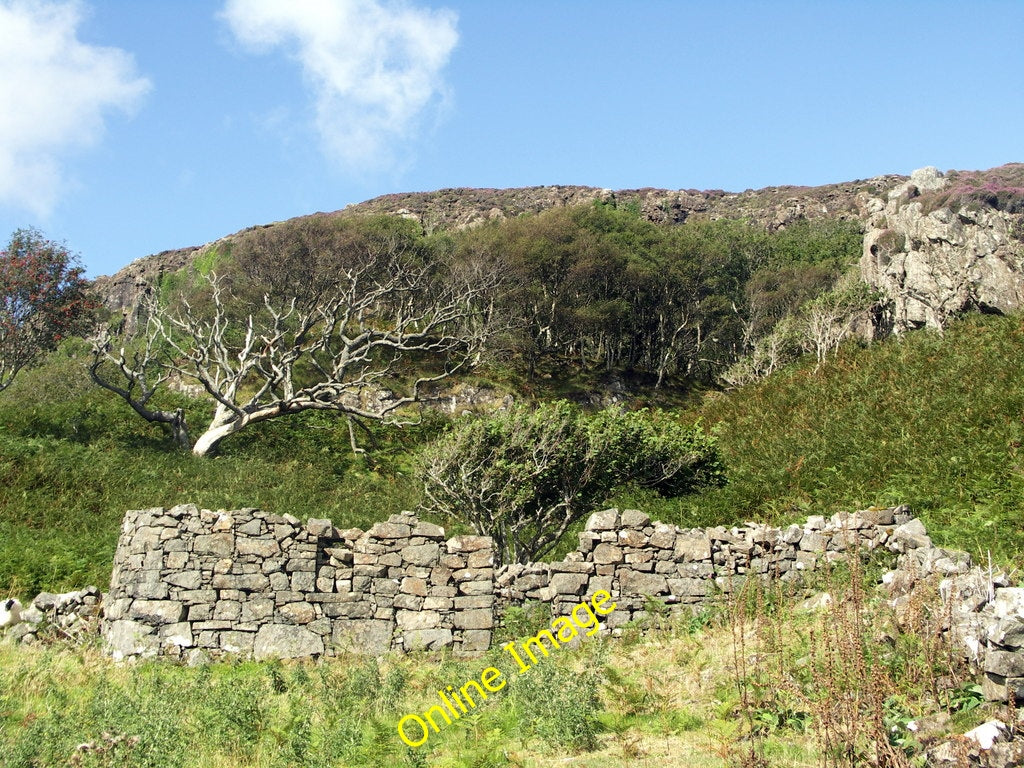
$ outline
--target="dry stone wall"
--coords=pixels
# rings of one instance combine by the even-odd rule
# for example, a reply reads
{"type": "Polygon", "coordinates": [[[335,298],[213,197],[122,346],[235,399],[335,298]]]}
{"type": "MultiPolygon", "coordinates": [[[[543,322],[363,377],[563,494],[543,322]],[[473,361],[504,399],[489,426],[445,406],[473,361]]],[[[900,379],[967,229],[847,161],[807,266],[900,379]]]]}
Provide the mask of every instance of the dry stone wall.
{"type": "Polygon", "coordinates": [[[313,519],[304,524],[290,515],[273,515],[257,509],[216,512],[185,505],[128,512],[124,520],[105,608],[103,635],[115,658],[163,654],[197,660],[226,653],[275,658],[329,655],[343,648],[375,654],[392,650],[449,647],[464,655],[487,650],[494,622],[493,555],[489,537],[457,536],[446,540],[443,528],[406,515],[396,515],[364,532],[358,529],[338,530],[327,520],[313,519]]]}
{"type": "Polygon", "coordinates": [[[128,512],[124,520],[109,592],[105,600],[103,634],[114,657],[169,655],[194,661],[225,654],[278,658],[332,655],[342,648],[373,654],[394,650],[450,648],[459,655],[480,654],[490,646],[494,627],[507,607],[534,601],[550,604],[552,615],[568,615],[581,600],[599,590],[608,591],[617,606],[604,625],[611,632],[643,616],[650,600],[694,610],[731,592],[749,575],[792,580],[850,549],[886,547],[900,552],[924,544],[927,537],[905,507],[810,518],[805,524],[779,528],[751,524],[735,528],[685,529],[652,521],[638,510],[594,512],[579,538],[579,547],[560,562],[507,565],[495,571],[491,538],[478,536],[446,537],[443,529],[405,512],[364,530],[337,530],[328,519],[306,521],[253,509],[211,511],[185,505],[128,512]]]}
{"type": "MultiPolygon", "coordinates": [[[[789,581],[854,551],[882,549],[895,553],[896,568],[883,578],[897,617],[913,615],[921,590],[936,592],[922,599],[943,603],[942,626],[982,674],[988,699],[1024,698],[1024,588],[1013,587],[1006,575],[973,565],[968,553],[935,547],[921,522],[905,506],[809,518],[804,524],[778,528],[755,524],[729,528],[687,529],[652,521],[640,511],[608,509],[593,514],[580,534],[578,547],[560,562],[513,564],[495,570],[491,538],[478,536],[445,537],[444,529],[403,512],[369,529],[337,530],[328,519],[308,520],[251,509],[215,512],[186,505],[128,512],[124,520],[110,590],[103,602],[103,634],[114,657],[169,655],[195,662],[227,653],[268,658],[317,657],[347,650],[376,655],[393,650],[452,648],[459,655],[477,655],[490,647],[494,628],[508,608],[533,602],[550,604],[552,616],[565,616],[600,589],[609,593],[616,606],[601,628],[612,633],[646,616],[652,601],[691,612],[731,594],[749,577],[789,581]]],[[[101,611],[97,589],[60,596],[42,594],[25,614],[24,639],[31,639],[45,616],[64,633],[101,611]]]]}
{"type": "Polygon", "coordinates": [[[750,576],[793,580],[824,563],[841,557],[851,549],[871,550],[882,547],[902,552],[924,542],[916,534],[924,528],[911,516],[907,506],[809,518],[805,524],[779,528],[755,524],[729,528],[684,529],[651,520],[639,511],[610,509],[594,513],[579,536],[579,547],[561,562],[506,566],[498,571],[497,581],[499,614],[508,606],[533,601],[551,603],[552,615],[567,615],[583,597],[601,589],[611,593],[617,609],[607,617],[607,628],[614,630],[645,616],[652,598],[663,604],[695,609],[732,592],[750,576]]]}

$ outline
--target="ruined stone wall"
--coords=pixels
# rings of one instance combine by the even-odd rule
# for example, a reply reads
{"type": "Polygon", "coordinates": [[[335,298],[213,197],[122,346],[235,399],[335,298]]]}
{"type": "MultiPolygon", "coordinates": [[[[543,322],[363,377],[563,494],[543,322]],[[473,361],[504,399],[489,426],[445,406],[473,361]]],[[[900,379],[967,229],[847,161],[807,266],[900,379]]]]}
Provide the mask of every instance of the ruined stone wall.
{"type": "Polygon", "coordinates": [[[775,528],[753,524],[735,528],[687,529],[650,521],[641,511],[612,509],[593,513],[580,537],[579,547],[560,562],[506,565],[495,572],[491,538],[478,536],[445,537],[444,529],[404,513],[366,530],[337,530],[328,519],[307,521],[254,509],[215,512],[184,505],[129,512],[125,517],[105,609],[103,634],[115,657],[164,654],[198,660],[228,652],[262,658],[330,655],[340,648],[375,654],[393,650],[450,648],[462,656],[487,650],[496,621],[509,606],[535,601],[549,603],[553,616],[567,615],[577,603],[601,589],[617,603],[604,628],[612,631],[642,616],[651,598],[668,605],[695,608],[729,594],[749,575],[791,580],[850,549],[886,547],[899,552],[925,545],[924,527],[904,508],[874,509],[826,518],[812,517],[803,525],[775,528]]]}
{"type": "Polygon", "coordinates": [[[579,547],[561,562],[505,566],[497,572],[498,610],[529,601],[550,602],[553,615],[567,615],[583,597],[601,589],[611,593],[617,608],[608,618],[607,627],[613,630],[645,616],[651,597],[664,605],[697,608],[732,592],[750,575],[793,580],[824,562],[834,560],[851,549],[872,550],[883,546],[897,553],[925,543],[924,529],[905,506],[810,518],[803,524],[780,528],[754,524],[731,528],[687,529],[652,521],[642,511],[609,509],[593,514],[579,536],[579,547]]]}
{"type": "MultiPolygon", "coordinates": [[[[228,653],[265,658],[314,657],[349,650],[376,655],[391,650],[450,648],[459,655],[476,655],[490,647],[493,629],[509,607],[535,602],[550,604],[552,616],[565,616],[600,589],[617,605],[601,627],[611,633],[645,616],[652,599],[677,610],[696,610],[731,594],[750,576],[791,581],[825,563],[848,556],[851,549],[892,551],[896,567],[882,578],[897,620],[914,632],[915,604],[938,602],[939,625],[925,631],[948,634],[983,676],[985,695],[992,700],[1024,699],[1024,587],[1014,587],[1006,574],[973,565],[968,553],[934,547],[923,524],[902,507],[839,514],[781,528],[752,524],[730,528],[686,529],[651,521],[642,511],[609,509],[594,513],[579,536],[579,547],[559,562],[508,565],[494,570],[491,538],[478,536],[445,537],[444,529],[404,513],[370,528],[339,531],[327,520],[300,520],[253,509],[214,512],[187,505],[128,512],[124,521],[109,592],[103,600],[103,634],[114,657],[168,655],[196,662],[228,653]]],[[[23,639],[33,639],[48,609],[50,621],[63,630],[99,612],[96,589],[62,596],[42,595],[24,615],[23,639]]]]}
{"type": "Polygon", "coordinates": [[[396,515],[366,531],[336,529],[329,520],[313,519],[304,524],[290,515],[277,515],[254,509],[215,512],[183,505],[128,512],[124,520],[109,591],[105,601],[104,637],[114,657],[169,655],[195,660],[227,653],[273,658],[329,655],[341,648],[376,654],[392,650],[449,647],[464,655],[488,649],[493,620],[493,557],[490,538],[470,536],[445,537],[443,529],[409,515],[396,515]]]}

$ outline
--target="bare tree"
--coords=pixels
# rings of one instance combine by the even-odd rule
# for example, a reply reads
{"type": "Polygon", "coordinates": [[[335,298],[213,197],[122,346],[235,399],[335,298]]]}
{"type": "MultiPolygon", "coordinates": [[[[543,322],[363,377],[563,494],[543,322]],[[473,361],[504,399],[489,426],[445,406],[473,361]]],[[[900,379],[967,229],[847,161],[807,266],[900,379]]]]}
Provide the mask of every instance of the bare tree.
{"type": "Polygon", "coordinates": [[[805,304],[801,311],[806,342],[810,350],[814,351],[819,365],[846,339],[853,335],[857,322],[866,317],[877,300],[875,292],[866,284],[857,280],[842,284],[805,304]]]}
{"type": "Polygon", "coordinates": [[[423,255],[393,232],[362,240],[343,230],[344,248],[330,227],[266,236],[257,232],[244,265],[251,274],[226,278],[210,273],[208,292],[164,307],[151,295],[145,305],[145,337],[116,349],[109,333],[96,336],[92,380],[124,398],[143,418],[169,425],[178,443],[189,443],[182,414],[148,407],[155,389],[172,377],[197,382],[214,406],[212,418],[190,448],[195,455],[205,456],[224,439],[254,423],[309,410],[333,410],[358,419],[397,419],[401,410],[420,399],[420,389],[472,363],[487,337],[489,275],[452,268],[441,259],[423,255]],[[247,314],[237,308],[247,299],[253,301],[247,314]],[[256,287],[266,289],[257,302],[253,300],[256,287]],[[126,384],[114,384],[111,371],[126,384]]]}

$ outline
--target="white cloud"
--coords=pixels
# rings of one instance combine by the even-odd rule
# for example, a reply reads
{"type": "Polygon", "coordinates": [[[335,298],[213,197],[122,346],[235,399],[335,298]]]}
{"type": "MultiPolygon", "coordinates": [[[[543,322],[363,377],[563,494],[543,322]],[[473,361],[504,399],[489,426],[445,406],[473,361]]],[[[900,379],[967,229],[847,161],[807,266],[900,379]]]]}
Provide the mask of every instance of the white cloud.
{"type": "Polygon", "coordinates": [[[407,3],[372,0],[227,0],[223,15],[237,39],[252,50],[264,52],[283,45],[295,55],[315,93],[316,126],[328,155],[350,169],[366,169],[388,165],[394,159],[396,145],[411,136],[422,113],[446,94],[441,72],[457,42],[456,17],[452,11],[416,8],[407,3]]]}
{"type": "Polygon", "coordinates": [[[13,205],[46,217],[63,189],[61,158],[71,149],[95,144],[103,134],[105,115],[111,108],[130,111],[150,86],[147,80],[136,75],[132,57],[120,49],[87,45],[76,38],[83,8],[76,0],[55,3],[44,0],[0,0],[0,125],[0,204],[13,205]]]}

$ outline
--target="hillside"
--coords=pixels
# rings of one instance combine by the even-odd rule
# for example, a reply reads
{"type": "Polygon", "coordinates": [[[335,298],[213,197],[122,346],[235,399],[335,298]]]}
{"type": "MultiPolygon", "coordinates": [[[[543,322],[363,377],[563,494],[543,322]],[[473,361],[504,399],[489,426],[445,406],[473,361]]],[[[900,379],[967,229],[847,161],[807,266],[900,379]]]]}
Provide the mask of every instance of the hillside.
{"type": "MultiPolygon", "coordinates": [[[[397,216],[415,221],[425,233],[464,229],[485,222],[539,213],[554,208],[587,204],[597,201],[636,206],[645,218],[656,223],[677,224],[690,220],[727,218],[752,221],[767,229],[778,229],[800,218],[833,218],[859,220],[866,218],[868,201],[908,178],[904,176],[888,175],[866,180],[815,187],[780,186],[735,193],[716,191],[646,189],[614,191],[584,186],[552,186],[505,189],[458,188],[419,193],[389,194],[322,215],[334,218],[380,214],[397,216]]],[[[115,311],[134,306],[140,292],[163,274],[174,273],[211,248],[224,245],[250,230],[244,230],[211,243],[163,252],[135,260],[113,275],[97,278],[96,285],[105,305],[115,311]]]]}
{"type": "MultiPolygon", "coordinates": [[[[876,506],[909,504],[938,546],[966,550],[1008,585],[1024,565],[1023,502],[1024,318],[1015,305],[1020,288],[1024,165],[979,175],[924,173],[808,190],[780,188],[738,194],[548,188],[387,196],[338,212],[247,230],[212,244],[142,259],[100,285],[116,318],[149,289],[165,302],[199,297],[212,267],[241,282],[253,234],[274,232],[285,245],[327,230],[363,236],[362,222],[403,240],[424,260],[489,255],[520,283],[491,306],[539,333],[506,334],[497,353],[443,391],[418,425],[394,428],[367,421],[357,434],[366,453],[355,455],[346,418],[324,410],[253,424],[205,459],[190,455],[88,378],[89,346],[70,339],[0,396],[0,595],[107,586],[124,510],[191,503],[213,510],[249,507],[365,529],[424,501],[415,462],[463,410],[569,397],[596,409],[611,402],[668,407],[671,421],[701,424],[714,435],[727,483],[673,499],[630,485],[603,502],[684,527],[791,522],[876,506]],[[853,279],[869,270],[891,291],[888,302],[871,297],[875,330],[810,345],[811,313],[846,302],[853,279]],[[670,310],[688,322],[685,346],[647,346],[659,326],[643,324],[670,310]],[[743,386],[723,386],[730,365],[788,345],[743,386]]],[[[594,637],[557,656],[417,751],[399,742],[394,725],[405,713],[424,712],[445,685],[473,678],[499,654],[499,643],[538,632],[551,617],[522,608],[504,615],[489,657],[465,660],[438,651],[374,659],[348,655],[318,662],[113,665],[87,641],[78,648],[51,639],[32,647],[0,645],[0,764],[89,766],[442,765],[462,766],[813,765],[923,765],[941,740],[997,716],[1015,723],[1016,711],[985,699],[976,671],[951,646],[941,610],[921,596],[877,589],[887,552],[864,565],[842,563],[809,579],[764,591],[756,582],[690,617],[650,598],[616,637],[594,637]]],[[[211,402],[178,381],[153,401],[203,424],[211,402]]],[[[445,525],[448,536],[471,532],[465,524],[420,510],[423,519],[445,525]]],[[[572,528],[549,558],[558,559],[578,545],[572,528]]],[[[863,305],[823,323],[865,322],[863,305]]],[[[251,313],[242,293],[227,315],[251,313]]],[[[966,761],[962,738],[944,753],[966,761]]],[[[309,251],[286,253],[299,267],[309,251]]],[[[303,280],[285,269],[284,284],[303,280]]]]}

